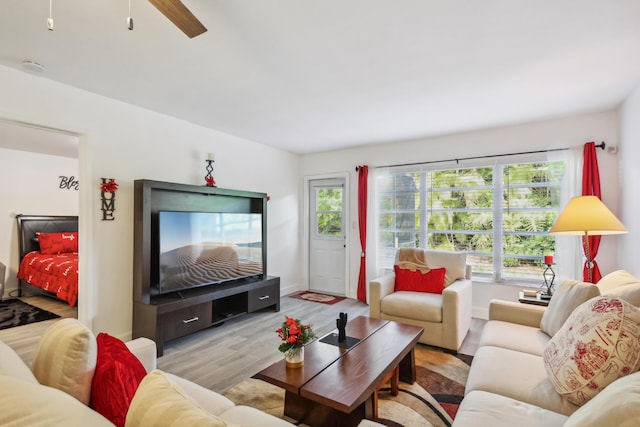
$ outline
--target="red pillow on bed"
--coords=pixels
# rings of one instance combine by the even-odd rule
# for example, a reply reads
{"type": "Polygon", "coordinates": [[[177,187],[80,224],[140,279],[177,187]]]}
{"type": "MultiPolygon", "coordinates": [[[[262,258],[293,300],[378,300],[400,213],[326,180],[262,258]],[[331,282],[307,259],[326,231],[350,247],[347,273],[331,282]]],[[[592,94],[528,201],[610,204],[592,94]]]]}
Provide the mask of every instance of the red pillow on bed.
{"type": "Polygon", "coordinates": [[[444,287],[444,280],[446,269],[444,268],[431,269],[428,273],[424,274],[419,271],[413,271],[402,269],[397,265],[394,265],[395,275],[396,275],[394,289],[396,291],[409,291],[442,294],[444,287]]]}
{"type": "Polygon", "coordinates": [[[63,232],[59,233],[37,233],[41,253],[46,255],[50,254],[54,254],[78,252],[78,232],[63,232]]]}
{"type": "Polygon", "coordinates": [[[117,426],[124,426],[127,412],[138,386],[147,373],[143,365],[121,340],[104,333],[99,333],[96,338],[97,344],[97,358],[95,372],[92,382],[90,407],[104,416],[117,426]]]}

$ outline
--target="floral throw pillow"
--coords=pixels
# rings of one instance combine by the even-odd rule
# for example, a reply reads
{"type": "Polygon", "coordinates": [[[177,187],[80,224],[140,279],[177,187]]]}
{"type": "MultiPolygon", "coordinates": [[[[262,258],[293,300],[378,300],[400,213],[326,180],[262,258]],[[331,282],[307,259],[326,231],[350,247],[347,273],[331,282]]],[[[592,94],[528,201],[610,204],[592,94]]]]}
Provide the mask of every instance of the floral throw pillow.
{"type": "Polygon", "coordinates": [[[608,296],[594,298],[580,305],[569,317],[558,333],[554,335],[545,348],[543,355],[544,364],[550,380],[558,393],[571,402],[579,406],[583,405],[616,379],[638,371],[640,367],[640,310],[622,299],[608,296]]]}

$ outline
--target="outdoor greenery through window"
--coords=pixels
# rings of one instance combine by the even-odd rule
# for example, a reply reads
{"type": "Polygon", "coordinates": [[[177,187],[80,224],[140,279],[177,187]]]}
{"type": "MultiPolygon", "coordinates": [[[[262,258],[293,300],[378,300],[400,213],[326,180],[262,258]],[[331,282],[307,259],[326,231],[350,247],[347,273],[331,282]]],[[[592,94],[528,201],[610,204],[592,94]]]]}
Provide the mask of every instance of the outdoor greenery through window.
{"type": "Polygon", "coordinates": [[[392,268],[397,249],[406,247],[450,251],[466,251],[475,275],[485,275],[497,281],[505,279],[540,279],[544,267],[543,256],[555,252],[555,239],[547,233],[558,215],[562,181],[566,163],[562,161],[536,162],[409,172],[393,172],[380,175],[377,184],[379,247],[380,259],[384,268],[392,268]]]}
{"type": "Polygon", "coordinates": [[[330,188],[320,188],[316,190],[316,222],[317,226],[316,233],[317,236],[332,237],[342,237],[342,208],[343,188],[333,187],[330,188]]]}

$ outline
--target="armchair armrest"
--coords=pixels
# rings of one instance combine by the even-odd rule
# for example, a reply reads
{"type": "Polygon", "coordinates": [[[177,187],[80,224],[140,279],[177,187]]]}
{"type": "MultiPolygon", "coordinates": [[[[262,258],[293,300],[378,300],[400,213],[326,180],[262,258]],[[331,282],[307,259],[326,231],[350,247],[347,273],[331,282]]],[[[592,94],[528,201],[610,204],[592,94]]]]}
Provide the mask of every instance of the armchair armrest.
{"type": "Polygon", "coordinates": [[[458,349],[470,328],[472,316],[472,281],[468,279],[459,279],[444,289],[442,294],[443,334],[443,347],[451,349],[458,349]]]}
{"type": "Polygon", "coordinates": [[[370,317],[379,319],[381,314],[380,306],[382,298],[394,292],[395,282],[395,274],[392,273],[373,280],[369,282],[369,293],[370,317]]]}
{"type": "Polygon", "coordinates": [[[542,316],[547,307],[519,303],[495,299],[490,301],[489,312],[489,320],[497,320],[539,328],[542,316]]]}

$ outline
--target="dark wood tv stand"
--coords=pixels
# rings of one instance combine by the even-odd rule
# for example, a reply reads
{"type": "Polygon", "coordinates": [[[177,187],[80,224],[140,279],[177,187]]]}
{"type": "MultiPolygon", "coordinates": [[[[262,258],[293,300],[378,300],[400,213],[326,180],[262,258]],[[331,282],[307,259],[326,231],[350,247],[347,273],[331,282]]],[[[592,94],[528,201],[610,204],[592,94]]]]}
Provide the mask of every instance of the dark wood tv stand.
{"type": "MultiPolygon", "coordinates": [[[[262,213],[266,223],[266,194],[147,180],[135,180],[134,185],[134,254],[133,319],[132,338],[146,337],[156,341],[158,356],[162,356],[166,342],[224,322],[242,315],[264,309],[280,309],[280,278],[263,275],[192,288],[165,294],[158,294],[155,284],[159,280],[154,272],[157,268],[157,244],[153,242],[157,233],[157,219],[159,211],[168,210],[207,212],[246,210],[262,213]]],[[[263,263],[266,272],[266,250],[263,250],[263,263]]],[[[262,242],[266,242],[266,230],[263,226],[262,242]]]]}

